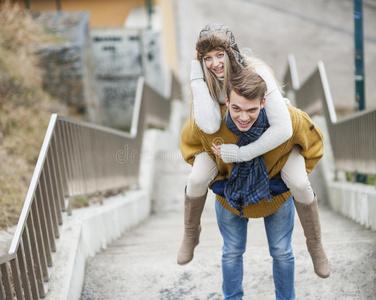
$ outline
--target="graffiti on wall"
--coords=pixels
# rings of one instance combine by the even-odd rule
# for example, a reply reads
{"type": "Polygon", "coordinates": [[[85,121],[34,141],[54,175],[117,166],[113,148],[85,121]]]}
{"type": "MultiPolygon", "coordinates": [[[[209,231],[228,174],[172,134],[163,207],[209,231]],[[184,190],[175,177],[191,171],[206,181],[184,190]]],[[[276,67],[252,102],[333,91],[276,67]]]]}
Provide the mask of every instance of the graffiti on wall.
{"type": "Polygon", "coordinates": [[[161,49],[159,41],[160,40],[159,33],[151,30],[147,30],[142,33],[142,45],[144,56],[143,63],[144,61],[145,77],[147,82],[162,94],[164,94],[164,85],[163,66],[161,49]]]}
{"type": "Polygon", "coordinates": [[[138,77],[143,75],[147,83],[164,95],[164,76],[162,66],[160,42],[159,41],[159,33],[149,30],[139,31],[122,28],[113,28],[111,29],[97,29],[92,31],[92,38],[93,50],[96,66],[96,75],[99,88],[100,98],[105,115],[104,117],[106,125],[116,128],[121,129],[129,128],[131,122],[138,77]]]}
{"type": "Polygon", "coordinates": [[[99,95],[102,102],[102,106],[106,114],[106,121],[107,125],[111,127],[116,128],[123,130],[129,130],[131,123],[138,78],[120,78],[118,79],[103,79],[99,80],[99,89],[100,93],[99,95]]]}
{"type": "Polygon", "coordinates": [[[139,36],[137,32],[133,31],[117,30],[113,29],[111,30],[108,29],[104,30],[93,30],[92,37],[93,48],[97,72],[97,77],[120,76],[138,76],[142,74],[141,55],[139,36]]]}

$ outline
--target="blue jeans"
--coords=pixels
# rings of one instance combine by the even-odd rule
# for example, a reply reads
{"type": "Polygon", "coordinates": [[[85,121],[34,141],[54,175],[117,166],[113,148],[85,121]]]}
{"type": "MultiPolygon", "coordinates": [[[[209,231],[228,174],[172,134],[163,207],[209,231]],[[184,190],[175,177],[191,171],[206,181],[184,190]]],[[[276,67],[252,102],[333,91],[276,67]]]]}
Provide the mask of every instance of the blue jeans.
{"type": "MultiPolygon", "coordinates": [[[[294,224],[295,209],[292,196],[275,213],[264,218],[264,222],[269,246],[269,252],[273,259],[273,276],[275,287],[276,300],[295,299],[294,278],[294,257],[291,244],[291,240],[294,224]]],[[[246,248],[248,218],[240,217],[226,210],[217,200],[215,206],[218,225],[224,241],[223,249],[222,262],[223,283],[222,288],[225,299],[242,299],[244,294],[243,287],[243,254],[246,248]]]]}

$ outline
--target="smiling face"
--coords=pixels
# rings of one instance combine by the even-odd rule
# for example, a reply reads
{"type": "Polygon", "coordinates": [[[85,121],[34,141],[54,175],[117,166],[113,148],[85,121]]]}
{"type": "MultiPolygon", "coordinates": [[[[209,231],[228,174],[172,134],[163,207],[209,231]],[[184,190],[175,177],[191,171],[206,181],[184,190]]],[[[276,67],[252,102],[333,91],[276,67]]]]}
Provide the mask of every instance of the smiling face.
{"type": "Polygon", "coordinates": [[[239,95],[231,90],[229,100],[226,96],[226,104],[229,110],[230,116],[239,130],[245,132],[249,130],[257,119],[259,115],[260,111],[264,106],[265,102],[265,98],[259,99],[261,98],[249,99],[239,95]]]}
{"type": "Polygon", "coordinates": [[[212,50],[214,51],[207,52],[204,56],[203,58],[205,63],[206,68],[208,69],[219,78],[224,78],[225,55],[224,50],[212,50]]]}

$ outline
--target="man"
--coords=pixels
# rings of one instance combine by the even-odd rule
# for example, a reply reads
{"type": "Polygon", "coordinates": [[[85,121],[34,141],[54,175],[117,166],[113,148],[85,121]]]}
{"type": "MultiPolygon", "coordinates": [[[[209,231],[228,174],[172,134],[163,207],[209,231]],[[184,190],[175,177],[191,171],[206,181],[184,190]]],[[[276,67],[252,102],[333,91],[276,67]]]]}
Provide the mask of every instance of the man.
{"type": "Polygon", "coordinates": [[[277,299],[295,299],[294,282],[294,258],[291,245],[291,238],[294,222],[294,204],[290,192],[280,178],[280,172],[295,145],[299,145],[302,149],[301,153],[305,159],[307,174],[311,171],[323,153],[321,133],[306,114],[295,108],[289,106],[289,110],[293,125],[293,136],[287,141],[275,149],[249,162],[233,164],[225,164],[220,158],[220,147],[218,141],[222,143],[244,145],[257,139],[268,126],[267,119],[263,108],[265,101],[266,84],[260,76],[245,68],[231,79],[227,93],[226,105],[221,108],[224,117],[219,131],[210,135],[201,131],[195,123],[193,118],[189,119],[183,128],[181,136],[181,149],[183,157],[187,162],[192,164],[196,154],[206,151],[218,166],[218,175],[210,186],[217,195],[216,210],[218,225],[224,241],[222,262],[223,282],[223,292],[226,299],[241,299],[244,293],[242,284],[243,276],[243,256],[246,246],[247,228],[248,218],[264,218],[270,253],[273,258],[273,275],[277,299]]]}

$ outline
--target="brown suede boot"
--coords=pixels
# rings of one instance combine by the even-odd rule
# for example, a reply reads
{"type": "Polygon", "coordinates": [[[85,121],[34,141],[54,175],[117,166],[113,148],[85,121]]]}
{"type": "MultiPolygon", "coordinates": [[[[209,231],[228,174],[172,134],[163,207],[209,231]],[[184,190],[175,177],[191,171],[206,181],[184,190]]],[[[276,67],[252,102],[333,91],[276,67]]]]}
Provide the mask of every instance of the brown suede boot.
{"type": "Polygon", "coordinates": [[[321,228],[319,218],[318,206],[317,199],[316,195],[314,200],[311,204],[307,205],[298,202],[294,200],[295,206],[301,223],[303,228],[307,246],[309,252],[314,266],[314,270],[317,275],[322,278],[327,278],[330,274],[330,268],[328,260],[324,251],[323,246],[321,240],[321,228]]]}
{"type": "Polygon", "coordinates": [[[185,193],[184,223],[185,227],[184,234],[184,238],[180,249],[178,253],[177,260],[178,265],[184,265],[188,263],[193,259],[193,255],[194,249],[199,243],[199,239],[201,228],[200,221],[207,195],[207,193],[200,197],[195,197],[191,198],[185,193]]]}

